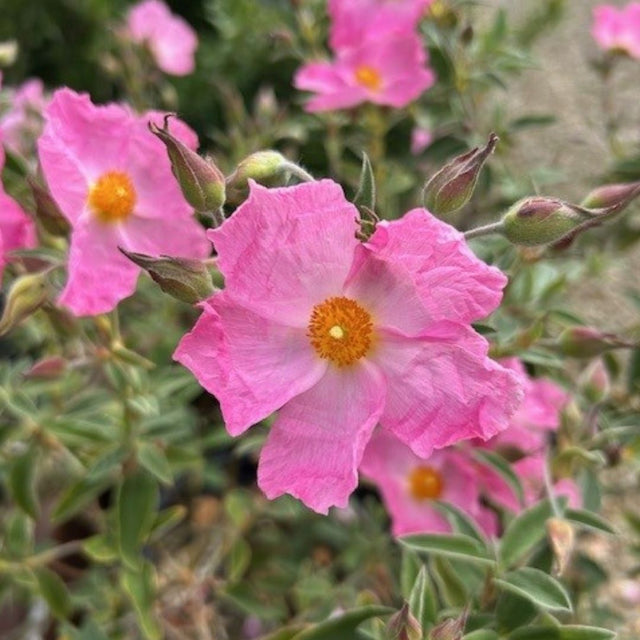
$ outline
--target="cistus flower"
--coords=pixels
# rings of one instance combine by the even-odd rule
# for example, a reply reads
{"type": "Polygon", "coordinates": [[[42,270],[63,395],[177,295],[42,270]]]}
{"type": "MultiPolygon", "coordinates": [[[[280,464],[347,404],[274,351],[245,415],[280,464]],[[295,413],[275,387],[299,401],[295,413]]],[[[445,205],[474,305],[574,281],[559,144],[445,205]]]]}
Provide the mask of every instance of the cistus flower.
{"type": "Polygon", "coordinates": [[[130,9],[127,18],[127,26],[129,34],[132,40],[148,46],[158,67],[168,74],[179,76],[187,75],[193,72],[195,67],[195,54],[198,44],[196,32],[184,19],[172,13],[164,2],[160,0],[145,0],[130,9]]]}
{"type": "MultiPolygon", "coordinates": [[[[16,201],[4,191],[2,181],[0,178],[0,285],[4,267],[9,259],[9,253],[14,250],[34,247],[36,242],[35,226],[33,222],[16,201]]],[[[4,167],[5,157],[0,138],[0,176],[4,167]]]]}
{"type": "Polygon", "coordinates": [[[173,176],[164,146],[148,131],[149,114],[139,117],[121,105],[94,106],[87,95],[63,89],[56,92],[46,112],[46,127],[38,143],[41,166],[53,197],[72,227],[67,282],[59,300],[76,315],[92,315],[110,311],[121,300],[134,292],[140,268],[119,252],[119,246],[133,252],[191,258],[205,258],[210,250],[204,231],[192,217],[192,210],[184,199],[173,176]]]}
{"type": "Polygon", "coordinates": [[[592,35],[600,48],[606,51],[620,52],[636,59],[640,59],[640,2],[632,2],[621,8],[610,5],[601,5],[594,8],[593,15],[592,35]]]}
{"type": "Polygon", "coordinates": [[[418,37],[415,33],[399,33],[380,39],[367,39],[358,45],[339,51],[333,62],[311,62],[299,69],[294,78],[294,87],[318,94],[307,102],[305,109],[311,112],[351,108],[364,102],[401,108],[415,100],[427,89],[433,85],[435,78],[433,71],[426,66],[427,55],[418,37]]]}
{"type": "Polygon", "coordinates": [[[502,273],[475,258],[458,232],[421,209],[412,210],[399,221],[381,222],[366,245],[355,239],[359,226],[357,207],[346,201],[340,186],[328,179],[285,188],[267,189],[251,181],[249,197],[221,227],[208,232],[218,254],[218,265],[227,287],[202,304],[203,313],[192,330],[181,341],[174,355],[219,401],[229,434],[237,436],[275,411],[279,411],[259,459],[258,484],[270,499],[289,492],[317,511],[325,514],[330,506],[344,506],[357,484],[357,469],[376,423],[399,438],[421,456],[468,437],[490,438],[506,426],[521,397],[516,375],[487,358],[487,342],[468,325],[497,307],[506,280],[502,273]]]}
{"type": "Polygon", "coordinates": [[[331,21],[329,42],[334,51],[356,46],[368,39],[375,40],[392,33],[401,33],[408,34],[415,31],[416,26],[425,13],[432,0],[329,0],[328,9],[331,21]]]}

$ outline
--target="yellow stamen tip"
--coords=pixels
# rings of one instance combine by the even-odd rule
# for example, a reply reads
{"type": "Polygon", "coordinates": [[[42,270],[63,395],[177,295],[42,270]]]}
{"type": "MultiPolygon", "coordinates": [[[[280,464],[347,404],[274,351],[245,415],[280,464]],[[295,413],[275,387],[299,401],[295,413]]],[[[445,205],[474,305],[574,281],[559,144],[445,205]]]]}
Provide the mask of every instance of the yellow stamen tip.
{"type": "Polygon", "coordinates": [[[417,466],[411,471],[408,478],[409,492],[415,500],[438,499],[444,490],[444,482],[442,476],[439,471],[430,466],[417,466]]]}

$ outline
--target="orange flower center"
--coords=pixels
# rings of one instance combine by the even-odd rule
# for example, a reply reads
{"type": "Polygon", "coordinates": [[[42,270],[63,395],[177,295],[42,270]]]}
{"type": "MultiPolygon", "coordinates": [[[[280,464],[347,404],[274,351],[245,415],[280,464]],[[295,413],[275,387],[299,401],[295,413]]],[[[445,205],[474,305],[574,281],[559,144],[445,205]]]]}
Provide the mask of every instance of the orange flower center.
{"type": "Polygon", "coordinates": [[[358,84],[374,92],[380,90],[382,83],[382,78],[380,73],[374,68],[368,65],[360,65],[355,71],[355,78],[358,84]]]}
{"type": "Polygon", "coordinates": [[[373,332],[372,320],[370,314],[355,301],[345,297],[332,297],[313,307],[307,334],[313,346],[320,357],[329,360],[338,366],[344,366],[352,364],[364,356],[369,350],[372,344],[373,332]]]}
{"type": "Polygon", "coordinates": [[[418,466],[411,471],[408,478],[410,495],[417,500],[438,499],[441,495],[444,488],[444,484],[442,476],[437,470],[430,466],[418,466]]]}
{"type": "Polygon", "coordinates": [[[101,175],[95,183],[91,186],[88,197],[88,203],[92,211],[102,222],[111,223],[122,221],[132,213],[136,202],[136,193],[132,181],[126,173],[114,170],[101,175]]]}

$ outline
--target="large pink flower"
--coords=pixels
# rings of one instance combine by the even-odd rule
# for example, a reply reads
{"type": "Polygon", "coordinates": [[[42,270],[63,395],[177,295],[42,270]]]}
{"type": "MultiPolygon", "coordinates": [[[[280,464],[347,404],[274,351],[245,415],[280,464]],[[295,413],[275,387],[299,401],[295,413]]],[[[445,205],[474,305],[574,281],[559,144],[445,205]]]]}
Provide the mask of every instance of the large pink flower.
{"type": "MultiPolygon", "coordinates": [[[[33,222],[27,215],[16,201],[7,194],[0,178],[0,281],[5,264],[8,260],[8,253],[17,249],[34,247],[36,242],[35,229],[33,222]]],[[[5,160],[4,151],[0,143],[0,175],[1,175],[5,160]]]]}
{"type": "Polygon", "coordinates": [[[53,197],[73,227],[70,252],[67,283],[59,301],[78,315],[91,315],[110,311],[121,300],[133,293],[140,269],[121,254],[118,247],[147,254],[203,258],[210,252],[205,232],[192,217],[192,210],[184,199],[172,174],[164,146],[146,129],[149,116],[157,121],[157,112],[140,118],[121,105],[94,106],[87,95],[63,89],[56,92],[47,110],[45,131],[38,142],[40,161],[53,197]]]}
{"type": "Polygon", "coordinates": [[[350,108],[364,102],[368,102],[400,108],[405,106],[417,98],[435,82],[434,72],[426,66],[426,53],[417,35],[409,32],[401,34],[393,34],[384,38],[364,41],[358,45],[339,51],[334,62],[311,62],[299,69],[294,79],[296,88],[319,94],[307,102],[306,109],[310,112],[350,108]]]}
{"type": "Polygon", "coordinates": [[[208,300],[194,329],[182,339],[174,357],[191,370],[206,389],[218,397],[228,431],[236,436],[273,412],[279,411],[259,460],[258,483],[270,499],[288,492],[323,514],[332,505],[344,506],[357,483],[357,468],[376,423],[397,436],[421,456],[468,437],[490,438],[506,426],[521,397],[516,375],[487,358],[487,342],[470,328],[469,323],[496,308],[506,279],[499,271],[482,263],[471,254],[460,233],[418,208],[397,221],[379,223],[369,243],[357,241],[358,213],[335,182],[325,180],[291,187],[270,190],[252,183],[249,197],[220,228],[209,232],[218,253],[218,265],[225,278],[226,289],[208,300]]]}
{"type": "Polygon", "coordinates": [[[198,44],[196,32],[184,19],[171,13],[166,4],[160,0],[144,0],[129,11],[127,22],[128,29],[133,40],[138,42],[147,44],[159,68],[169,74],[180,76],[187,75],[193,72],[195,65],[194,55],[198,44]]]}
{"type": "Polygon", "coordinates": [[[329,12],[331,20],[330,39],[330,45],[336,51],[346,48],[359,46],[366,40],[376,41],[387,36],[392,33],[411,35],[432,0],[329,0],[329,12]]]}
{"type": "Polygon", "coordinates": [[[611,5],[601,5],[594,8],[593,15],[592,35],[600,47],[607,51],[621,51],[636,59],[640,59],[640,2],[632,2],[620,9],[611,5]]]}
{"type": "Polygon", "coordinates": [[[421,532],[450,532],[451,528],[447,520],[433,504],[434,500],[441,500],[453,504],[479,522],[488,533],[494,533],[496,529],[494,514],[481,506],[476,466],[468,456],[452,447],[435,452],[426,460],[419,458],[404,444],[387,432],[378,429],[373,436],[365,451],[360,468],[361,472],[378,486],[391,517],[393,534],[397,536],[421,532]]]}

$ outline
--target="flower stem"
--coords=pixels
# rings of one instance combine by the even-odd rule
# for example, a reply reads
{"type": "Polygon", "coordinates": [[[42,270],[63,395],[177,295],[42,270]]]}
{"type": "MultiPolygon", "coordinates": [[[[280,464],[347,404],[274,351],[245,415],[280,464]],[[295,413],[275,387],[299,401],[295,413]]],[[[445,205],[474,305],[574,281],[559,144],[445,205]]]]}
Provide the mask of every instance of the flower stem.
{"type": "Polygon", "coordinates": [[[284,165],[284,169],[289,172],[300,180],[304,182],[311,182],[315,181],[315,178],[300,166],[292,162],[285,162],[284,165]]]}
{"type": "Polygon", "coordinates": [[[503,230],[503,225],[502,221],[497,221],[499,222],[492,223],[466,231],[463,235],[467,239],[493,234],[501,234],[503,230]]]}

